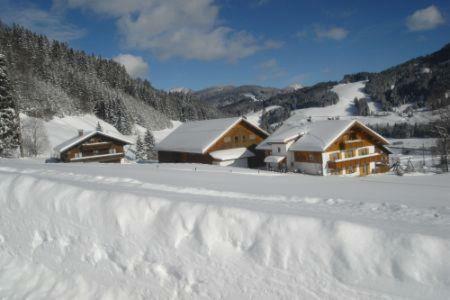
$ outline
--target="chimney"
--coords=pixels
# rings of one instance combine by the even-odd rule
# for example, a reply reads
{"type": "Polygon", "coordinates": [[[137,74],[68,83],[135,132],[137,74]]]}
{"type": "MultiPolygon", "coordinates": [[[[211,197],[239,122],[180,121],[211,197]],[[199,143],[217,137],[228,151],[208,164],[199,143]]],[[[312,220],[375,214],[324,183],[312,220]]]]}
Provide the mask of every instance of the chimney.
{"type": "Polygon", "coordinates": [[[85,134],[84,133],[83,129],[78,129],[78,136],[81,137],[85,134]]]}

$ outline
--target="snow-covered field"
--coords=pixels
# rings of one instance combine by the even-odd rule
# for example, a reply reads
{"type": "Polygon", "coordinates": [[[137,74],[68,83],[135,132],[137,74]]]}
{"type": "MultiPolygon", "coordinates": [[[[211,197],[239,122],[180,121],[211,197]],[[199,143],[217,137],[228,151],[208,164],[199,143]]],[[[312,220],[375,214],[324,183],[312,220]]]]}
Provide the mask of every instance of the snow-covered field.
{"type": "Polygon", "coordinates": [[[450,175],[411,176],[377,175],[363,178],[319,177],[294,174],[281,174],[202,165],[152,164],[107,165],[103,164],[47,164],[32,160],[0,160],[0,298],[13,299],[241,299],[449,299],[450,293],[450,175]]]}

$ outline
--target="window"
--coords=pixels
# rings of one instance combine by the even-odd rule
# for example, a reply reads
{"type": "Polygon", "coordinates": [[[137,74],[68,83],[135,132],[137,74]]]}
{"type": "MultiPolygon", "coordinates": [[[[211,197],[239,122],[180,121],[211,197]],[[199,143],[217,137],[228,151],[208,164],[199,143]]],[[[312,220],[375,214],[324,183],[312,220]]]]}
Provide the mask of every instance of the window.
{"type": "Polygon", "coordinates": [[[114,148],[110,148],[109,151],[110,154],[115,154],[116,153],[116,149],[114,148]]]}
{"type": "Polygon", "coordinates": [[[242,137],[242,141],[245,142],[246,140],[246,136],[243,135],[242,137]]]}
{"type": "Polygon", "coordinates": [[[239,142],[239,137],[237,136],[234,137],[234,142],[237,143],[239,142]]]}
{"type": "Polygon", "coordinates": [[[308,153],[308,160],[310,161],[314,161],[314,155],[310,153],[308,153]]]}
{"type": "Polygon", "coordinates": [[[355,156],[354,151],[353,149],[349,149],[351,150],[346,150],[345,153],[345,158],[350,158],[355,156]]]}
{"type": "Polygon", "coordinates": [[[281,152],[281,148],[279,147],[277,147],[278,154],[279,153],[281,152]]]}
{"type": "Polygon", "coordinates": [[[80,152],[76,153],[75,154],[75,158],[81,158],[82,157],[82,153],[80,152]]]}
{"type": "Polygon", "coordinates": [[[330,161],[335,161],[339,159],[340,158],[339,153],[340,152],[334,152],[336,153],[331,153],[329,156],[330,161]]]}
{"type": "Polygon", "coordinates": [[[256,138],[257,137],[253,134],[252,133],[249,137],[250,140],[255,140],[256,138]]]}
{"type": "Polygon", "coordinates": [[[359,149],[358,154],[358,155],[362,156],[364,155],[368,155],[369,153],[369,149],[367,148],[361,148],[363,149],[359,149]]]}
{"type": "Polygon", "coordinates": [[[350,135],[350,140],[356,140],[357,139],[357,135],[356,132],[351,132],[350,135]]]}
{"type": "Polygon", "coordinates": [[[224,142],[227,143],[231,142],[231,137],[228,137],[228,136],[224,138],[224,142]]]}
{"type": "Polygon", "coordinates": [[[98,155],[99,154],[99,150],[94,150],[93,153],[94,155],[98,155]]]}

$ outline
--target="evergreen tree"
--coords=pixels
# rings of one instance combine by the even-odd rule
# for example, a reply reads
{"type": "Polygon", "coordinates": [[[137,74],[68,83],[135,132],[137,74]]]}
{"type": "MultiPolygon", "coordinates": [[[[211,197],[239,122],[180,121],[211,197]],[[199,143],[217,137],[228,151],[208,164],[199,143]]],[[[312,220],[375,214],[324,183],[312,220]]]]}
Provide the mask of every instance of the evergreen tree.
{"type": "Polygon", "coordinates": [[[154,148],[155,146],[155,142],[154,137],[150,130],[147,129],[147,130],[144,137],[144,144],[146,156],[146,159],[151,160],[149,159],[154,159],[156,156],[156,152],[154,148]]]}
{"type": "Polygon", "coordinates": [[[7,78],[6,67],[6,58],[0,53],[0,156],[11,156],[15,155],[20,144],[20,134],[19,121],[17,109],[12,96],[12,89],[7,78]]]}
{"type": "Polygon", "coordinates": [[[145,159],[145,154],[146,156],[144,144],[140,136],[141,135],[138,135],[136,143],[136,150],[135,152],[136,156],[136,160],[141,160],[145,159]]]}

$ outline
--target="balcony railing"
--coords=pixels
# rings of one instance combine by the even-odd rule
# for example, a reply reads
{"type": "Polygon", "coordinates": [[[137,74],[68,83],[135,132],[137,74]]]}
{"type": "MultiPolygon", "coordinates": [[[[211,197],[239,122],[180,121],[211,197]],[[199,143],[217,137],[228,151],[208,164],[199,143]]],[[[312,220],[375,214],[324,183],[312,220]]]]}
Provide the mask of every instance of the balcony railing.
{"type": "Polygon", "coordinates": [[[328,167],[332,169],[343,168],[350,165],[367,164],[371,162],[379,162],[383,160],[383,155],[379,153],[373,153],[368,155],[360,156],[355,156],[350,158],[346,158],[328,162],[328,167]]]}

